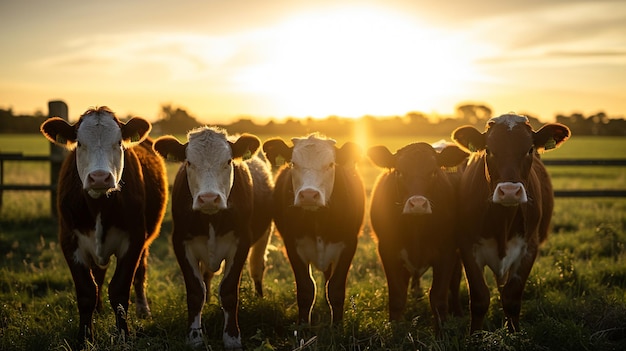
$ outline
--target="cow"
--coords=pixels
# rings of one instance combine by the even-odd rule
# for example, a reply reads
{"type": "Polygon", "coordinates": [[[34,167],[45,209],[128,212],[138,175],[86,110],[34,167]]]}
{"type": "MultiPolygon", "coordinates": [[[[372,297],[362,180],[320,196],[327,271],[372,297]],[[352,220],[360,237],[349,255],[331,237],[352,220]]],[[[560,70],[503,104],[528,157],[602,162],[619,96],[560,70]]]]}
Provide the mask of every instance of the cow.
{"type": "Polygon", "coordinates": [[[419,279],[429,267],[433,267],[433,276],[430,294],[430,302],[436,329],[439,330],[448,313],[448,288],[451,293],[452,310],[455,315],[460,315],[459,285],[462,272],[455,239],[457,213],[456,204],[458,177],[456,167],[466,159],[468,154],[454,145],[447,146],[439,152],[429,143],[417,142],[405,146],[392,154],[386,146],[376,146],[369,148],[367,153],[371,161],[377,166],[386,169],[377,179],[372,189],[370,209],[370,224],[378,243],[378,250],[387,280],[389,299],[388,303],[389,319],[393,321],[401,320],[405,310],[410,279],[413,278],[413,288],[419,287],[419,279]]]}
{"type": "Polygon", "coordinates": [[[172,190],[171,208],[173,224],[172,242],[175,255],[183,275],[186,288],[188,316],[187,325],[189,329],[187,343],[194,348],[204,344],[201,320],[201,315],[204,304],[209,298],[211,278],[223,265],[223,277],[219,286],[219,298],[224,314],[223,344],[226,349],[242,349],[238,320],[239,286],[243,268],[250,252],[249,267],[257,295],[262,296],[262,280],[265,268],[265,254],[270,235],[272,215],[271,210],[273,183],[269,164],[262,154],[256,153],[262,143],[255,135],[243,134],[234,141],[222,128],[204,126],[191,130],[187,135],[188,141],[184,144],[172,136],[163,136],[155,140],[154,150],[166,159],[182,163],[175,178],[172,190]]]}
{"type": "Polygon", "coordinates": [[[490,304],[490,293],[483,274],[484,267],[488,266],[493,272],[499,286],[501,302],[506,319],[506,325],[509,331],[519,331],[521,303],[524,288],[538,253],[539,245],[547,239],[554,203],[551,180],[539,156],[541,152],[548,151],[561,145],[570,137],[570,130],[562,124],[546,124],[537,131],[533,130],[527,117],[512,113],[488,119],[485,131],[481,132],[470,126],[462,126],[452,132],[452,139],[462,148],[471,154],[461,180],[459,195],[459,218],[460,228],[458,241],[470,294],[470,308],[471,314],[470,333],[482,329],[484,318],[490,304]]]}
{"type": "Polygon", "coordinates": [[[81,345],[87,340],[94,342],[94,335],[92,318],[94,311],[102,309],[103,283],[111,255],[115,255],[117,259],[115,272],[109,284],[108,292],[110,303],[116,318],[116,325],[123,340],[128,334],[127,315],[129,303],[130,288],[134,281],[137,316],[150,317],[150,311],[145,291],[147,262],[150,244],[158,236],[165,211],[168,194],[168,186],[164,162],[152,151],[152,141],[147,137],[152,125],[144,119],[135,117],[125,123],[120,121],[107,106],[87,110],[74,125],[56,116],[47,120],[39,127],[44,136],[53,143],[67,148],[70,152],[61,166],[57,188],[58,231],[60,244],[74,281],[80,318],[78,338],[81,345]]]}
{"type": "Polygon", "coordinates": [[[309,324],[316,293],[316,287],[310,271],[311,265],[323,272],[325,280],[325,290],[327,301],[330,306],[332,323],[342,321],[347,276],[357,245],[357,240],[363,224],[365,201],[365,192],[362,180],[355,165],[361,158],[361,148],[352,142],[347,142],[340,148],[335,147],[336,141],[315,133],[304,137],[291,139],[293,146],[288,146],[281,138],[269,139],[263,145],[263,149],[273,164],[278,156],[288,162],[277,171],[275,181],[273,218],[276,228],[283,240],[287,256],[295,277],[298,311],[298,324],[309,324]]]}

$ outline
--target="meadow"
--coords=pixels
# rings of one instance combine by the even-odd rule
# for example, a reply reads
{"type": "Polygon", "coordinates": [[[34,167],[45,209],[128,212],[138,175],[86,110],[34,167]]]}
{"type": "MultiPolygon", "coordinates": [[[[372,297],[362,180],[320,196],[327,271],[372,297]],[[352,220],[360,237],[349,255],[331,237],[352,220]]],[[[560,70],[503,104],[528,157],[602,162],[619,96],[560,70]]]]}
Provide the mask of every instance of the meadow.
{"type": "MultiPolygon", "coordinates": [[[[550,238],[543,246],[526,288],[522,309],[521,332],[510,333],[503,329],[503,317],[495,284],[491,281],[492,300],[484,332],[468,336],[469,315],[467,289],[463,280],[461,298],[466,315],[448,320],[440,337],[433,333],[428,299],[429,271],[422,280],[423,296],[411,296],[404,322],[389,323],[387,319],[387,293],[386,282],[366,220],[349,276],[344,324],[329,326],[330,314],[323,295],[323,280],[320,272],[315,272],[318,290],[312,326],[298,326],[294,279],[279,236],[274,234],[268,254],[264,299],[255,297],[253,284],[247,272],[243,274],[240,293],[240,325],[246,350],[617,350],[626,349],[626,198],[557,198],[550,238]]],[[[58,225],[50,213],[50,197],[46,192],[19,192],[5,191],[0,217],[0,350],[75,350],[74,339],[78,324],[78,315],[73,284],[56,239],[58,225]]],[[[148,321],[136,318],[132,303],[129,313],[131,337],[124,343],[118,341],[111,307],[106,303],[103,313],[95,316],[96,343],[87,345],[87,350],[186,350],[186,308],[184,283],[170,244],[171,217],[168,209],[160,236],[152,246],[149,260],[148,293],[153,315],[148,321]]],[[[549,167],[555,189],[626,188],[626,167],[549,167]]],[[[626,158],[626,138],[574,137],[559,149],[545,154],[544,158],[626,158]]],[[[222,350],[223,317],[218,302],[216,284],[212,284],[211,301],[204,307],[203,324],[209,350],[222,350]]],[[[46,183],[49,171],[47,163],[27,162],[5,162],[4,183],[46,183]]],[[[33,155],[46,154],[49,149],[47,141],[39,135],[1,135],[0,152],[22,152],[33,155]]],[[[361,137],[369,146],[383,144],[394,150],[411,141],[435,141],[441,138],[427,137],[414,139],[361,137]]],[[[359,166],[369,191],[379,171],[365,159],[359,166]]],[[[170,183],[178,165],[168,164],[170,183]]],[[[106,281],[110,279],[116,263],[113,259],[106,281]]],[[[271,136],[258,136],[263,140],[271,136]]]]}

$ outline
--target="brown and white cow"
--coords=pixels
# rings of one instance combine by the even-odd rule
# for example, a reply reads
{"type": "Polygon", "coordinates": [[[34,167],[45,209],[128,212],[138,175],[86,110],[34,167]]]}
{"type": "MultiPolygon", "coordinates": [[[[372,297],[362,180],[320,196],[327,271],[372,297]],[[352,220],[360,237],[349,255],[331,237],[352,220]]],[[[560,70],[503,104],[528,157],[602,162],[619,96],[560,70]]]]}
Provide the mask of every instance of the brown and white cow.
{"type": "Polygon", "coordinates": [[[486,265],[493,271],[500,287],[500,295],[508,329],[515,332],[520,329],[519,320],[523,290],[537,255],[540,244],[547,238],[554,204],[552,185],[548,174],[539,156],[540,152],[547,151],[560,145],[570,137],[570,131],[566,126],[559,124],[547,124],[537,131],[532,130],[527,117],[515,114],[506,114],[489,120],[483,133],[470,126],[457,128],[452,134],[452,138],[459,146],[472,153],[462,177],[459,194],[460,208],[460,231],[459,244],[470,293],[471,323],[470,332],[482,329],[484,317],[489,308],[490,294],[482,271],[486,265]]]}
{"type": "Polygon", "coordinates": [[[355,143],[347,142],[340,148],[336,148],[334,140],[312,134],[305,138],[291,138],[293,146],[289,146],[281,139],[270,139],[264,143],[263,148],[272,164],[279,155],[288,162],[277,172],[274,196],[274,223],[284,242],[287,255],[294,273],[299,314],[299,323],[309,323],[316,292],[315,283],[310,273],[311,264],[324,273],[326,289],[326,297],[331,309],[332,322],[342,321],[347,276],[357,245],[358,236],[363,223],[365,200],[364,186],[355,164],[361,157],[361,150],[355,143]]]}
{"type": "Polygon", "coordinates": [[[459,297],[459,284],[462,272],[455,239],[457,211],[456,204],[458,177],[454,168],[469,156],[455,145],[447,146],[440,153],[427,143],[419,142],[407,145],[392,154],[386,146],[373,146],[368,151],[368,155],[374,164],[387,170],[378,177],[372,190],[370,214],[371,227],[377,237],[379,254],[387,278],[389,297],[389,320],[401,320],[405,310],[410,279],[415,279],[414,284],[418,285],[418,280],[429,267],[433,267],[433,278],[430,293],[430,302],[437,330],[448,313],[448,289],[450,289],[453,313],[459,315],[461,311],[459,297]]]}
{"type": "Polygon", "coordinates": [[[102,308],[103,281],[112,254],[117,257],[116,269],[108,288],[109,299],[116,316],[116,324],[123,338],[129,333],[126,316],[129,303],[130,287],[134,280],[138,317],[148,317],[150,312],[145,292],[147,260],[150,243],[158,236],[167,201],[167,183],[164,164],[160,157],[152,151],[152,142],[146,138],[151,128],[150,122],[140,118],[134,118],[125,123],[121,122],[109,108],[101,107],[86,111],[75,124],[71,125],[60,118],[50,118],[41,125],[41,131],[47,139],[71,150],[60,171],[58,189],[59,241],[74,281],[80,318],[79,341],[93,340],[92,318],[94,310],[102,308]]]}
{"type": "Polygon", "coordinates": [[[211,127],[201,127],[188,132],[188,142],[182,144],[173,136],[160,137],[155,141],[154,149],[167,159],[182,162],[175,179],[172,191],[173,248],[185,281],[187,296],[189,334],[187,340],[191,346],[201,346],[203,342],[201,315],[204,304],[208,299],[211,279],[224,263],[222,280],[219,286],[219,296],[225,319],[223,338],[225,349],[242,349],[238,318],[239,286],[242,271],[250,250],[250,270],[258,296],[262,296],[262,280],[265,267],[265,252],[269,240],[272,215],[271,208],[273,185],[269,163],[257,152],[261,142],[255,135],[243,134],[234,142],[230,141],[226,131],[211,127]]]}

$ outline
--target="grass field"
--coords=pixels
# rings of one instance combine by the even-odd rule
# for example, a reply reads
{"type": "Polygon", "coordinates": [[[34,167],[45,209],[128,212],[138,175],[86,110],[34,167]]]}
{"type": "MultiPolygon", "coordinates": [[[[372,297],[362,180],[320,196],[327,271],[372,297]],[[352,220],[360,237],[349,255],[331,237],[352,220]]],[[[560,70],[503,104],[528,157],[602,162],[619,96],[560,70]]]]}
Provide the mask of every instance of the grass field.
{"type": "MultiPolygon", "coordinates": [[[[240,324],[245,348],[249,350],[577,350],[626,350],[626,199],[589,198],[585,199],[557,199],[551,236],[543,248],[531,274],[522,305],[522,332],[512,334],[505,331],[496,287],[492,283],[492,302],[486,324],[487,332],[467,336],[468,316],[450,320],[439,338],[432,333],[426,287],[431,279],[428,271],[423,280],[425,296],[411,298],[405,322],[391,323],[387,321],[387,292],[385,279],[368,226],[364,228],[349,276],[344,325],[329,327],[330,314],[323,298],[321,274],[316,273],[318,292],[311,328],[295,325],[297,313],[293,275],[283,252],[281,238],[274,236],[268,256],[268,268],[265,280],[266,298],[255,298],[252,281],[245,272],[241,287],[240,324]]],[[[71,350],[78,323],[78,316],[73,284],[56,239],[56,221],[50,217],[49,195],[44,192],[4,192],[0,219],[0,350],[71,350]]],[[[152,246],[149,262],[148,294],[153,314],[150,320],[137,320],[132,307],[129,313],[131,336],[126,343],[117,342],[112,309],[106,304],[103,314],[95,316],[96,343],[87,347],[92,350],[186,350],[186,307],[184,283],[170,245],[171,218],[168,211],[161,235],[152,246]]],[[[549,171],[557,189],[626,188],[626,167],[550,167],[549,171]]],[[[626,158],[626,138],[574,137],[558,150],[545,154],[545,158],[626,158]]],[[[4,166],[4,183],[47,183],[48,164],[6,162],[4,166]]],[[[214,285],[211,301],[204,309],[203,324],[208,341],[207,349],[220,350],[223,320],[214,285]]],[[[2,136],[0,140],[0,152],[21,152],[38,155],[47,153],[49,143],[40,136],[2,136]]],[[[368,190],[379,171],[364,161],[360,166],[368,190]]],[[[383,144],[394,150],[412,140],[388,139],[368,140],[368,145],[383,144]]],[[[462,301],[464,308],[468,308],[467,287],[462,283],[462,301]]],[[[177,165],[169,165],[171,180],[177,165]]],[[[439,139],[430,137],[416,140],[435,141],[439,139]]],[[[114,269],[114,260],[107,280],[114,269]]]]}

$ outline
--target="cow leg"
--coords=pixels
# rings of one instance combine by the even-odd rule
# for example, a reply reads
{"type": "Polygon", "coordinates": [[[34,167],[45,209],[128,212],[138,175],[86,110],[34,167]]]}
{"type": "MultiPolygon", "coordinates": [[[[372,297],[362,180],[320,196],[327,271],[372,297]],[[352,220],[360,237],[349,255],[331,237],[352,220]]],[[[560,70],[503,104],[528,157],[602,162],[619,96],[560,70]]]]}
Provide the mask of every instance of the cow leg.
{"type": "Polygon", "coordinates": [[[389,251],[379,245],[378,249],[387,281],[387,286],[389,297],[388,307],[389,309],[389,321],[396,321],[402,320],[406,308],[406,304],[409,286],[409,282],[411,278],[416,279],[419,285],[419,279],[418,274],[411,274],[405,267],[400,258],[400,254],[393,250],[389,251]]]}
{"type": "Polygon", "coordinates": [[[140,259],[139,263],[135,272],[134,281],[136,312],[138,317],[143,319],[151,317],[151,313],[146,295],[146,286],[147,264],[147,260],[149,253],[148,247],[146,247],[143,252],[140,259]]]}
{"type": "Polygon", "coordinates": [[[434,315],[435,330],[439,333],[442,327],[442,323],[446,320],[448,312],[448,292],[450,287],[450,283],[454,272],[454,266],[450,265],[450,262],[453,262],[454,255],[448,255],[441,258],[439,262],[433,265],[433,278],[429,296],[432,314],[434,315]]]}
{"type": "Polygon", "coordinates": [[[94,338],[92,317],[97,304],[97,299],[98,289],[91,274],[90,269],[79,263],[74,262],[74,259],[70,256],[67,260],[74,281],[77,298],[77,302],[79,313],[79,330],[77,338],[82,348],[82,346],[85,340],[93,342],[94,338]]]}
{"type": "Polygon", "coordinates": [[[409,288],[411,292],[411,297],[412,295],[415,299],[420,298],[424,295],[424,293],[421,287],[421,275],[417,272],[413,274],[412,273],[410,280],[410,284],[409,288]]]}
{"type": "Polygon", "coordinates": [[[262,282],[265,269],[266,250],[271,235],[271,225],[256,242],[251,247],[249,257],[249,268],[250,274],[255,286],[256,295],[263,298],[263,293],[262,282]]]}
{"type": "Polygon", "coordinates": [[[124,256],[118,258],[115,272],[109,285],[109,298],[111,305],[116,317],[116,325],[121,334],[121,337],[124,339],[128,336],[129,332],[127,321],[127,316],[130,297],[130,290],[133,280],[142,252],[143,243],[131,242],[128,250],[124,256]]]}
{"type": "Polygon", "coordinates": [[[208,303],[210,302],[211,294],[211,283],[212,279],[214,276],[214,272],[213,272],[207,267],[201,263],[200,264],[200,265],[202,273],[202,279],[204,283],[205,287],[205,302],[208,303]]]}
{"type": "Polygon", "coordinates": [[[103,295],[103,286],[104,280],[106,273],[106,267],[102,268],[96,265],[94,265],[92,269],[92,273],[94,281],[96,285],[97,290],[96,307],[96,312],[101,312],[103,308],[103,304],[102,300],[103,298],[102,293],[103,295]]]}
{"type": "Polygon", "coordinates": [[[185,284],[188,315],[188,321],[189,333],[187,337],[187,344],[192,347],[198,347],[204,344],[202,327],[201,322],[201,314],[205,302],[207,291],[204,282],[204,277],[200,270],[200,263],[193,255],[187,256],[185,248],[185,243],[181,240],[176,240],[177,235],[174,232],[173,248],[180,268],[182,273],[185,284]]]}
{"type": "Polygon", "coordinates": [[[508,280],[502,289],[501,294],[503,309],[506,319],[506,324],[509,331],[512,332],[520,331],[520,326],[519,324],[523,291],[529,275],[537,255],[537,249],[529,247],[526,255],[522,260],[521,264],[516,272],[510,272],[509,278],[508,280]]]}
{"type": "Polygon", "coordinates": [[[459,255],[455,253],[455,261],[449,286],[448,305],[452,315],[459,317],[463,315],[460,298],[460,286],[463,272],[462,271],[462,264],[459,255]]]}
{"type": "Polygon", "coordinates": [[[248,255],[248,248],[239,246],[232,262],[226,262],[226,270],[219,287],[219,293],[221,305],[224,313],[224,326],[223,341],[225,349],[233,349],[238,350],[242,349],[241,337],[238,322],[239,287],[241,276],[246,259],[248,255]]]}
{"type": "Polygon", "coordinates": [[[311,269],[310,265],[302,261],[298,254],[294,244],[285,243],[287,254],[294,275],[296,287],[296,295],[298,307],[298,323],[303,324],[309,324],[310,322],[313,303],[315,301],[316,289],[315,282],[311,274],[311,269]]]}
{"type": "Polygon", "coordinates": [[[482,268],[478,266],[475,260],[471,248],[468,253],[465,249],[462,252],[462,258],[465,269],[469,292],[470,298],[470,306],[471,318],[470,333],[477,331],[482,329],[485,316],[488,310],[490,302],[490,293],[484,277],[482,268]]]}
{"type": "Polygon", "coordinates": [[[331,315],[333,324],[343,320],[346,284],[348,272],[356,249],[356,242],[352,244],[348,244],[344,251],[340,256],[338,261],[336,267],[332,268],[332,273],[328,272],[326,274],[326,293],[327,301],[330,306],[332,317],[331,315]]]}

